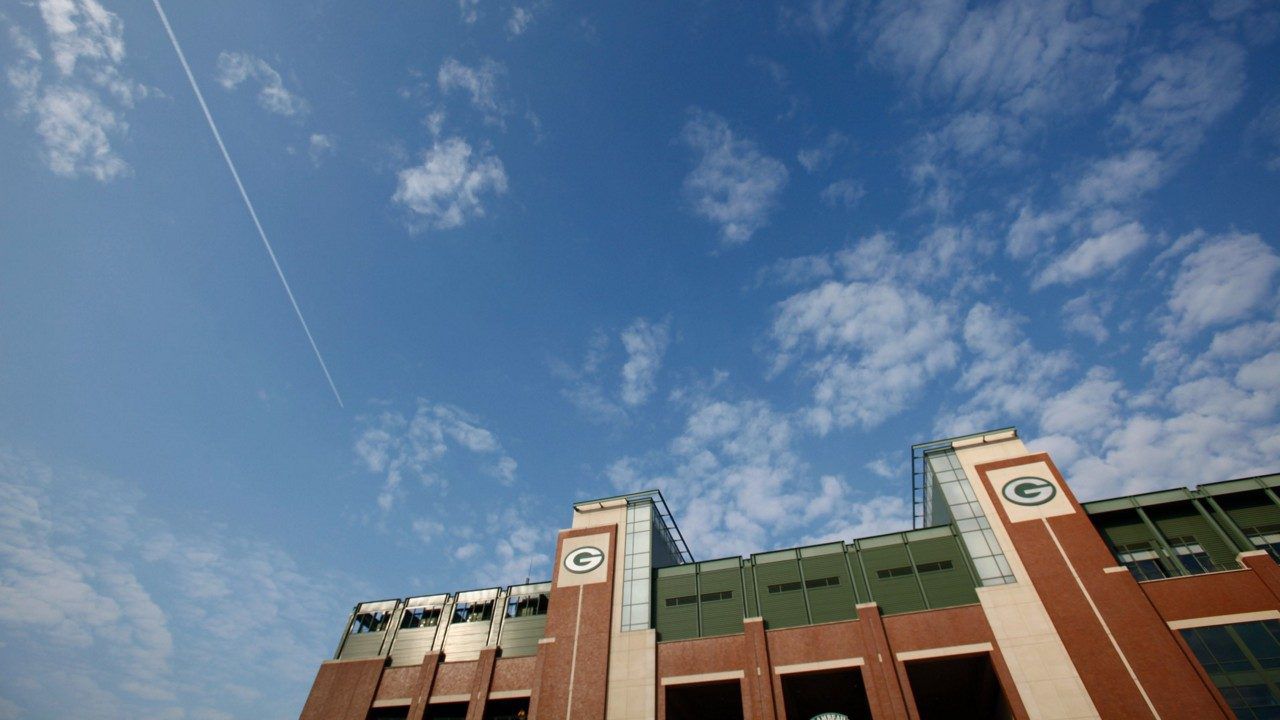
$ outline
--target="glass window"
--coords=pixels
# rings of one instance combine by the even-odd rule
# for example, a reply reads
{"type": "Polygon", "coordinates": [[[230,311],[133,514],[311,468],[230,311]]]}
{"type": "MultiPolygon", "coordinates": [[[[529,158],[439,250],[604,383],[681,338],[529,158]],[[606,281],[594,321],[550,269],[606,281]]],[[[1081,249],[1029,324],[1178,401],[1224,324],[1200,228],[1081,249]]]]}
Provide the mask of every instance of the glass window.
{"type": "Polygon", "coordinates": [[[442,608],[438,607],[417,607],[406,610],[402,619],[401,629],[413,629],[427,627],[433,627],[438,625],[441,614],[442,608]]]}
{"type": "Polygon", "coordinates": [[[1216,567],[1202,546],[1192,536],[1169,537],[1169,544],[1182,567],[1190,574],[1199,574],[1214,571],[1216,567]]]}
{"type": "Polygon", "coordinates": [[[1276,668],[1280,646],[1280,621],[1265,621],[1188,629],[1181,632],[1196,657],[1223,695],[1238,718],[1253,720],[1280,718],[1280,669],[1276,668]]]}
{"type": "Polygon", "coordinates": [[[389,619],[390,613],[383,611],[359,613],[354,618],[351,628],[351,634],[359,634],[381,632],[385,630],[389,619]]]}
{"type": "Polygon", "coordinates": [[[1149,543],[1144,542],[1116,546],[1116,557],[1134,576],[1139,581],[1159,579],[1167,577],[1165,570],[1159,561],[1158,556],[1149,543]]]}
{"type": "Polygon", "coordinates": [[[1280,561],[1280,525],[1265,525],[1256,527],[1246,528],[1245,531],[1253,545],[1257,548],[1267,551],[1275,560],[1280,561]]]}
{"type": "Polygon", "coordinates": [[[506,617],[510,618],[534,616],[547,614],[549,597],[545,592],[541,594],[512,596],[507,600],[506,617]]]}

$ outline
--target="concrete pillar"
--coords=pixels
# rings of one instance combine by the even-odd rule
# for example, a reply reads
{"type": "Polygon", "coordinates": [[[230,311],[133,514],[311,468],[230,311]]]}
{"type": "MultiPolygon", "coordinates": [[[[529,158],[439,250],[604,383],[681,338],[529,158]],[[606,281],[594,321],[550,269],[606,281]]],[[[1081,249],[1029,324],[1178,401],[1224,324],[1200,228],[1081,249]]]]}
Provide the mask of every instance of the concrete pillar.
{"type": "Polygon", "coordinates": [[[495,646],[482,648],[476,667],[471,690],[466,720],[483,720],[484,713],[495,668],[499,648],[495,646]]]}
{"type": "Polygon", "coordinates": [[[385,656],[365,659],[329,661],[322,664],[300,716],[300,720],[365,720],[372,705],[386,660],[385,656]]]}
{"type": "Polygon", "coordinates": [[[747,651],[744,655],[742,691],[744,699],[744,719],[749,720],[776,720],[772,664],[769,656],[767,638],[762,617],[744,619],[744,632],[747,651]]]}
{"type": "Polygon", "coordinates": [[[859,626],[865,650],[865,663],[862,669],[862,676],[867,689],[869,703],[875,720],[910,720],[902,685],[898,676],[897,663],[890,647],[878,604],[873,602],[857,604],[859,626]]]}
{"type": "Polygon", "coordinates": [[[407,720],[423,720],[439,664],[442,660],[442,654],[438,651],[427,653],[424,657],[415,685],[407,720]]]}

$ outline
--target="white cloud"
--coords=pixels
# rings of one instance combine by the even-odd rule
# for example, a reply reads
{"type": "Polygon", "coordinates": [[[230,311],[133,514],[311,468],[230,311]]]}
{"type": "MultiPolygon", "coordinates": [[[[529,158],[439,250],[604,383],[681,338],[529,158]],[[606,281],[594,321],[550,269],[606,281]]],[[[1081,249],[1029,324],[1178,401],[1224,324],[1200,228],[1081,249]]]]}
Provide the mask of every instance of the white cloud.
{"type": "Polygon", "coordinates": [[[831,184],[821,192],[820,197],[825,204],[832,207],[838,207],[851,208],[856,206],[866,192],[862,182],[850,179],[841,179],[831,184]]]}
{"type": "Polygon", "coordinates": [[[507,33],[511,37],[516,37],[522,35],[528,28],[535,18],[531,7],[513,6],[509,17],[506,24],[507,33]]]}
{"type": "Polygon", "coordinates": [[[8,36],[18,52],[15,61],[6,68],[5,75],[14,91],[18,116],[33,118],[36,131],[41,140],[43,157],[50,170],[63,177],[89,177],[104,182],[131,174],[131,169],[113,144],[126,136],[129,128],[124,116],[137,100],[147,97],[152,91],[127,77],[120,71],[126,57],[122,23],[118,16],[106,10],[95,0],[44,0],[38,4],[51,57],[47,62],[34,38],[6,16],[0,16],[0,22],[9,21],[8,36]]]}
{"type": "Polygon", "coordinates": [[[812,32],[823,37],[831,35],[837,31],[844,22],[848,14],[848,0],[809,0],[802,9],[795,10],[784,7],[783,16],[798,28],[812,32]]]}
{"type": "Polygon", "coordinates": [[[701,396],[691,401],[682,433],[671,441],[665,451],[641,458],[623,457],[609,467],[606,474],[621,493],[657,486],[677,511],[680,528],[696,557],[722,557],[805,543],[865,536],[908,527],[910,511],[902,496],[862,496],[839,476],[811,474],[794,450],[795,430],[791,419],[760,400],[727,401],[701,396]]]}
{"type": "Polygon", "coordinates": [[[437,74],[437,82],[441,92],[446,95],[455,90],[461,90],[468,93],[472,107],[483,113],[487,123],[502,125],[502,118],[508,111],[499,96],[499,80],[507,73],[504,65],[486,57],[478,66],[471,67],[461,63],[453,58],[446,58],[442,63],[437,74]]]}
{"type": "Polygon", "coordinates": [[[275,114],[290,117],[308,113],[309,105],[305,99],[285,88],[282,77],[272,66],[262,59],[247,53],[225,51],[220,53],[217,61],[218,73],[217,80],[224,89],[231,91],[247,80],[254,80],[258,85],[257,101],[262,108],[275,114]]]}
{"type": "Polygon", "coordinates": [[[846,136],[836,131],[831,131],[821,145],[800,150],[797,155],[797,160],[807,172],[812,173],[819,171],[829,165],[838,152],[850,142],[846,136]]]}
{"type": "Polygon", "coordinates": [[[336,141],[332,135],[317,133],[313,133],[309,136],[308,151],[308,155],[314,165],[318,166],[324,158],[332,156],[336,153],[336,141]]]}
{"type": "Polygon", "coordinates": [[[935,433],[940,436],[958,435],[998,426],[1026,425],[1037,417],[1045,398],[1051,395],[1059,380],[1072,365],[1066,353],[1040,351],[1027,339],[1020,326],[1027,320],[1005,309],[980,302],[974,304],[966,313],[963,330],[964,344],[970,355],[964,360],[961,376],[956,385],[962,399],[955,407],[943,407],[935,424],[935,433]]]}
{"type": "Polygon", "coordinates": [[[621,333],[621,340],[628,357],[621,370],[622,381],[620,396],[625,405],[636,406],[644,403],[655,389],[655,380],[669,341],[669,327],[667,322],[653,323],[643,318],[638,318],[621,333]]]}
{"type": "Polygon", "coordinates": [[[1130,222],[1083,241],[1056,259],[1039,273],[1032,284],[1033,290],[1054,284],[1071,284],[1117,267],[1125,260],[1148,245],[1150,238],[1140,223],[1130,222]]]}
{"type": "Polygon", "coordinates": [[[1088,10],[1069,0],[1042,2],[1007,0],[970,7],[961,0],[944,0],[920,4],[882,3],[870,13],[861,33],[876,59],[907,76],[916,86],[961,103],[993,103],[1014,114],[1075,112],[1102,103],[1113,85],[1131,31],[1141,17],[1141,4],[1126,6],[1095,5],[1088,10]]]}
{"type": "Polygon", "coordinates": [[[1165,162],[1158,153],[1152,150],[1139,148],[1096,161],[1082,176],[1075,188],[1075,201],[1086,208],[1101,204],[1114,204],[1129,201],[1143,195],[1162,184],[1167,173],[1165,162]]]}
{"type": "Polygon", "coordinates": [[[1167,331],[1181,335],[1191,334],[1212,326],[1241,319],[1261,304],[1276,302],[1272,292],[1273,278],[1280,269],[1280,258],[1274,250],[1255,234],[1227,233],[1209,239],[1182,260],[1169,294],[1168,306],[1171,314],[1167,324],[1167,331]]]}
{"type": "Polygon", "coordinates": [[[392,199],[420,217],[427,227],[437,229],[450,229],[460,227],[469,219],[485,216],[483,197],[488,194],[502,195],[507,191],[507,178],[503,164],[498,157],[482,152],[476,154],[469,143],[457,136],[434,142],[431,149],[424,152],[420,164],[399,171],[396,191],[392,199]]]}
{"type": "Polygon", "coordinates": [[[1174,151],[1190,150],[1199,145],[1207,128],[1236,104],[1243,95],[1245,80],[1245,49],[1238,44],[1220,37],[1205,34],[1180,47],[1148,58],[1130,83],[1131,90],[1141,95],[1137,100],[1127,102],[1116,116],[1115,125],[1126,130],[1133,140],[1147,145],[1167,147],[1174,151]]]}
{"type": "Polygon", "coordinates": [[[781,369],[797,354],[807,355],[803,370],[814,380],[814,406],[809,419],[821,433],[833,427],[874,426],[909,406],[930,379],[955,365],[956,355],[948,309],[932,298],[894,282],[828,281],[818,287],[793,295],[778,304],[770,333],[777,346],[775,370],[781,369]]]}
{"type": "Polygon", "coordinates": [[[1091,338],[1099,345],[1104,342],[1110,337],[1110,333],[1102,316],[1109,310],[1110,304],[1102,301],[1092,293],[1085,294],[1072,299],[1063,305],[1062,314],[1065,328],[1069,330],[1091,338]]]}
{"type": "Polygon", "coordinates": [[[516,480],[517,462],[506,454],[496,436],[480,424],[480,419],[455,406],[433,403],[420,397],[411,416],[391,410],[359,418],[360,428],[354,447],[356,455],[367,471],[383,478],[376,503],[382,512],[390,512],[406,492],[402,486],[405,480],[414,480],[427,487],[447,484],[445,458],[451,449],[464,451],[483,462],[483,470],[507,486],[516,480]]]}
{"type": "Polygon", "coordinates": [[[479,4],[480,0],[458,0],[460,19],[467,24],[473,24],[478,20],[479,14],[479,4]]]}
{"type": "Polygon", "coordinates": [[[286,715],[301,706],[318,660],[326,654],[344,613],[339,583],[307,576],[278,548],[204,522],[174,525],[145,511],[134,488],[90,473],[53,466],[0,448],[0,660],[7,670],[0,682],[0,693],[21,717],[240,717],[255,714],[286,715]],[[64,692],[48,693],[50,686],[62,687],[64,692]]]}
{"type": "Polygon", "coordinates": [[[695,110],[684,127],[680,137],[683,143],[698,154],[698,163],[684,181],[684,190],[696,213],[720,226],[722,241],[728,245],[744,243],[767,223],[767,219],[788,179],[787,169],[780,161],[762,154],[754,142],[736,136],[722,117],[710,112],[695,110]]]}

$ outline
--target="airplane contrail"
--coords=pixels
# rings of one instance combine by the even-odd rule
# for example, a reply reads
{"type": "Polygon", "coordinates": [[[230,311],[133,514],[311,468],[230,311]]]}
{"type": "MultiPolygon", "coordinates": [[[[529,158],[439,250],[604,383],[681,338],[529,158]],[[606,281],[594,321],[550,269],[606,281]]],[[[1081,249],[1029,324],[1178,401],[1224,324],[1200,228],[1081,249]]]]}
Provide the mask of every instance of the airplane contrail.
{"type": "Polygon", "coordinates": [[[155,8],[188,79],[213,135],[266,250],[318,361],[323,372],[340,407],[344,408],[344,404],[282,269],[225,145],[199,87],[159,0],[152,0],[155,8]]]}

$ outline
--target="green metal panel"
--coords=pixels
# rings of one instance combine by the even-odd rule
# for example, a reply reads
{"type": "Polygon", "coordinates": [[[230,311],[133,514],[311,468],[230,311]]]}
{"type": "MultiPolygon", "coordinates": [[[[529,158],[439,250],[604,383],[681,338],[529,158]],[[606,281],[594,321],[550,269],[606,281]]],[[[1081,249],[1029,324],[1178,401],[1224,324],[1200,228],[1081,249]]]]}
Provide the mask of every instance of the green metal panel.
{"type": "Polygon", "coordinates": [[[856,618],[856,600],[843,550],[839,547],[834,554],[824,554],[801,559],[812,622],[817,623],[852,619],[856,618]],[[835,578],[835,584],[823,583],[830,578],[835,578]]]}
{"type": "Polygon", "coordinates": [[[502,622],[499,645],[502,649],[502,657],[514,657],[532,655],[536,654],[539,640],[544,636],[547,619],[547,614],[518,617],[504,618],[502,622]]]}
{"type": "Polygon", "coordinates": [[[1147,509],[1149,516],[1166,539],[1185,537],[1191,537],[1202,546],[1213,562],[1220,566],[1235,566],[1236,550],[1227,544],[1218,532],[1196,510],[1189,502],[1180,502],[1147,509]]]}
{"type": "MultiPolygon", "coordinates": [[[[757,563],[755,567],[756,587],[761,606],[761,614],[765,621],[767,629],[780,628],[809,624],[809,619],[804,596],[799,565],[792,552],[791,559],[778,559],[771,562],[760,562],[761,555],[756,557],[757,563]],[[769,591],[770,586],[783,586],[773,592],[769,591]]],[[[769,553],[776,558],[781,553],[769,553]]]]}
{"type": "Polygon", "coordinates": [[[701,636],[708,636],[730,634],[743,632],[742,575],[740,567],[698,572],[698,582],[700,595],[699,608],[701,615],[701,636]],[[729,597],[715,597],[727,592],[729,597]]]}
{"type": "Polygon", "coordinates": [[[745,614],[746,617],[759,617],[759,608],[754,578],[753,567],[749,560],[742,560],[740,564],[743,583],[744,597],[746,607],[745,614]]]}
{"type": "Polygon", "coordinates": [[[1216,498],[1220,505],[1237,525],[1247,532],[1252,528],[1256,528],[1280,524],[1280,508],[1273,503],[1262,492],[1252,492],[1233,497],[1220,497],[1216,498]]]}
{"type": "Polygon", "coordinates": [[[858,602],[869,602],[873,600],[870,594],[863,572],[861,561],[860,553],[850,546],[846,552],[848,564],[852,571],[853,583],[857,594],[858,602]]]}
{"type": "Polygon", "coordinates": [[[948,537],[910,542],[910,550],[930,608],[938,608],[969,604],[978,602],[973,579],[966,567],[966,559],[956,537],[948,537]],[[951,568],[923,572],[919,571],[933,564],[951,562],[951,568]]]}
{"type": "Polygon", "coordinates": [[[338,659],[346,659],[369,658],[378,656],[386,635],[386,631],[381,632],[348,635],[338,659]]]}
{"type": "Polygon", "coordinates": [[[899,613],[925,609],[925,604],[913,569],[902,576],[883,578],[878,576],[878,571],[906,567],[911,569],[911,564],[905,545],[900,544],[871,548],[862,550],[862,559],[865,565],[871,587],[872,596],[885,614],[899,613]]]}
{"type": "Polygon", "coordinates": [[[666,568],[659,570],[655,584],[654,603],[656,620],[655,624],[659,640],[672,640],[698,637],[698,604],[696,600],[687,604],[671,605],[667,602],[675,598],[696,597],[697,592],[695,566],[680,566],[682,570],[687,568],[688,572],[679,574],[663,572],[666,568]]]}
{"type": "Polygon", "coordinates": [[[1130,545],[1145,542],[1156,548],[1156,541],[1147,528],[1133,512],[1121,512],[1094,517],[1094,522],[1101,533],[1109,542],[1113,548],[1118,545],[1130,545]]]}

